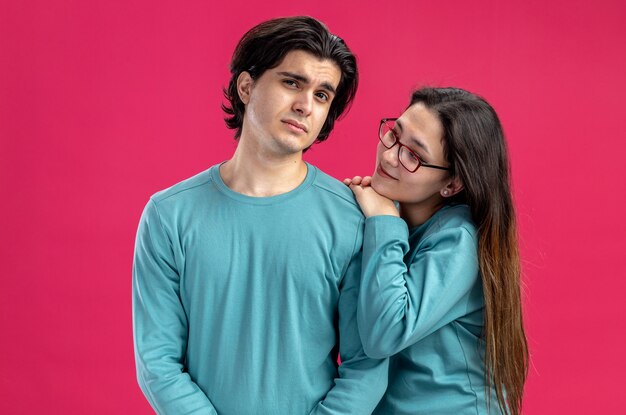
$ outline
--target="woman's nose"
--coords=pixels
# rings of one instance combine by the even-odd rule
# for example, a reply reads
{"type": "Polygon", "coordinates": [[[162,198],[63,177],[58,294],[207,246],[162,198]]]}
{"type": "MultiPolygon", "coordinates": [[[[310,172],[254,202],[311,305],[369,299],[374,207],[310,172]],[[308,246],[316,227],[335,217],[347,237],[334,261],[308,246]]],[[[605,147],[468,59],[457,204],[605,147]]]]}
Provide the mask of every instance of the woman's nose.
{"type": "Polygon", "coordinates": [[[382,148],[383,151],[381,157],[386,163],[392,166],[396,167],[398,164],[398,148],[399,148],[397,144],[390,148],[387,148],[380,143],[379,144],[382,148]]]}

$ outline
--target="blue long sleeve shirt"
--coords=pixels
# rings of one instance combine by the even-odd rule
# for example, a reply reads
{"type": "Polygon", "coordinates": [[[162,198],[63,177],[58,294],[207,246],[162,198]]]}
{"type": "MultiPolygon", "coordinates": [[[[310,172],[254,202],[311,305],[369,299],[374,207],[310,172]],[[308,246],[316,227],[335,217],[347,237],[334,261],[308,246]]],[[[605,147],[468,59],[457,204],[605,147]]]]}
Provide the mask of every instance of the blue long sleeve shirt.
{"type": "Polygon", "coordinates": [[[133,271],[133,324],[138,383],[156,412],[164,414],[370,414],[386,389],[388,360],[368,358],[364,353],[357,330],[356,311],[360,273],[363,218],[349,190],[310,164],[303,183],[291,192],[271,197],[252,197],[233,192],[223,183],[217,166],[153,196],[144,210],[138,230],[133,271]],[[338,351],[343,363],[337,367],[338,351]]]}
{"type": "Polygon", "coordinates": [[[469,208],[465,205],[442,207],[425,223],[409,231],[405,222],[400,218],[389,216],[377,216],[368,218],[365,223],[361,288],[358,311],[358,325],[366,353],[375,359],[390,356],[389,388],[374,413],[399,415],[428,414],[475,414],[500,413],[493,392],[489,413],[486,404],[483,357],[485,348],[482,338],[484,301],[477,257],[477,231],[471,219],[469,208]]]}

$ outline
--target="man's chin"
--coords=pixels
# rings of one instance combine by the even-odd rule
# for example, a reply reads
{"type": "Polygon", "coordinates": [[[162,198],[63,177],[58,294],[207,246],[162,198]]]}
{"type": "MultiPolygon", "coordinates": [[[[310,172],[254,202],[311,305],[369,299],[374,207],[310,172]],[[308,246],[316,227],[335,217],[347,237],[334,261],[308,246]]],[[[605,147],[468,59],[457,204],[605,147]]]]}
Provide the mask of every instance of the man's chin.
{"type": "Polygon", "coordinates": [[[302,152],[312,145],[308,140],[304,140],[300,138],[292,137],[285,137],[283,138],[279,138],[274,140],[274,148],[276,152],[285,155],[293,155],[302,152]]]}

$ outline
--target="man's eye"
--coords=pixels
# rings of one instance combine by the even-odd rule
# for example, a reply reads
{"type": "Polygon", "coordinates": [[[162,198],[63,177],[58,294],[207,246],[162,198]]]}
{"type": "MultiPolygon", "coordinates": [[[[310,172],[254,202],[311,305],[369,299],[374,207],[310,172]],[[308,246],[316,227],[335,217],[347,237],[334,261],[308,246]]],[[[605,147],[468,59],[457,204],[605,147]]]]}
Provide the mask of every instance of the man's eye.
{"type": "Polygon", "coordinates": [[[321,92],[316,94],[319,99],[324,101],[328,101],[329,99],[329,98],[328,94],[321,92]]]}
{"type": "Polygon", "coordinates": [[[297,87],[297,82],[293,80],[289,79],[285,79],[287,80],[283,80],[283,82],[285,85],[293,87],[297,87]]]}

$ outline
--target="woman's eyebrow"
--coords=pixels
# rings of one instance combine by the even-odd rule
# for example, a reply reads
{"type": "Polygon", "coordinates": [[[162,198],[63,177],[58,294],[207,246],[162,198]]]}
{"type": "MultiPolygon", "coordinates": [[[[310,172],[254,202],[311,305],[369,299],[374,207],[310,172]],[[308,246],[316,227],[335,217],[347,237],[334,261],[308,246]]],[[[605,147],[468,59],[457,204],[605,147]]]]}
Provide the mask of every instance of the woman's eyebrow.
{"type": "MultiPolygon", "coordinates": [[[[416,146],[421,148],[422,149],[429,155],[431,155],[427,145],[426,146],[425,142],[418,137],[412,135],[410,136],[409,137],[410,141],[416,146]]],[[[396,124],[400,130],[401,131],[403,131],[403,129],[401,121],[397,120],[396,119],[396,124]]]]}

